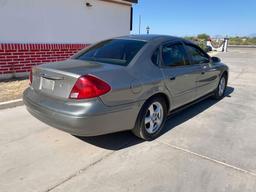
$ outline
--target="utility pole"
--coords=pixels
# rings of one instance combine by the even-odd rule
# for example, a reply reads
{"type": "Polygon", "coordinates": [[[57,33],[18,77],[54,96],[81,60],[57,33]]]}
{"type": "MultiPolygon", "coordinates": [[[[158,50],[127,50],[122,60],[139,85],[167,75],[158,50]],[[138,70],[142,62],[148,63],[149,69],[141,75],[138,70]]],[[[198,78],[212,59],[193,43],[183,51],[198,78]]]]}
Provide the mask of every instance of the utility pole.
{"type": "Polygon", "coordinates": [[[139,15],[139,35],[141,32],[141,15],[139,15]]]}

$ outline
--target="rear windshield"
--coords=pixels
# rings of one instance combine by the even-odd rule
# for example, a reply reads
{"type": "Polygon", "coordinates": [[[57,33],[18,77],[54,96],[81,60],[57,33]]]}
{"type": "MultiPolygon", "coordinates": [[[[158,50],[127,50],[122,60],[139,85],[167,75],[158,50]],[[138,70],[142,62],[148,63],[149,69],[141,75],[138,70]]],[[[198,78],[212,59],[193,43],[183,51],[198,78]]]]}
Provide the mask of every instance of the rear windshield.
{"type": "Polygon", "coordinates": [[[134,40],[112,39],[111,40],[107,40],[99,43],[90,48],[75,58],[76,59],[87,61],[92,61],[101,62],[118,65],[127,66],[134,57],[145,44],[146,42],[142,41],[134,40]]]}

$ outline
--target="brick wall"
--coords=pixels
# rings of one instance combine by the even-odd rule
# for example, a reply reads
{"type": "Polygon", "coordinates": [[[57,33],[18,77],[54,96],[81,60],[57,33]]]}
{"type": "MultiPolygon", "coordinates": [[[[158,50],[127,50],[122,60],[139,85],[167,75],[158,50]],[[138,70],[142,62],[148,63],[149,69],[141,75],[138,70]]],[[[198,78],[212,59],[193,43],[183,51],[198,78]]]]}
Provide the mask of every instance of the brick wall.
{"type": "Polygon", "coordinates": [[[59,61],[67,59],[75,53],[87,46],[86,44],[0,44],[0,76],[6,74],[15,74],[25,72],[29,72],[32,66],[37,65],[42,63],[59,61]]]}

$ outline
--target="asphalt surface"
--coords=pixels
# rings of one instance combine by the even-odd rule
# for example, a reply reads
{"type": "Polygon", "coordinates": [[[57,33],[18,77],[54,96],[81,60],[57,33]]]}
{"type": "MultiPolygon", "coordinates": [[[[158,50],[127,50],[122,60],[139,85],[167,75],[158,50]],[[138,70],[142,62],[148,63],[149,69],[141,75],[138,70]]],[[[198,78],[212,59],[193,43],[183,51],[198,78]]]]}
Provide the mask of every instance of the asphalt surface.
{"type": "Polygon", "coordinates": [[[251,48],[235,48],[226,53],[217,54],[230,68],[230,76],[229,83],[225,98],[218,102],[208,99],[191,107],[169,119],[166,125],[164,134],[153,142],[143,142],[133,136],[130,132],[126,132],[91,138],[78,138],[45,125],[29,115],[24,106],[0,110],[0,192],[33,191],[45,192],[90,191],[137,191],[141,192],[145,191],[202,192],[237,192],[256,191],[256,49],[251,48]]]}

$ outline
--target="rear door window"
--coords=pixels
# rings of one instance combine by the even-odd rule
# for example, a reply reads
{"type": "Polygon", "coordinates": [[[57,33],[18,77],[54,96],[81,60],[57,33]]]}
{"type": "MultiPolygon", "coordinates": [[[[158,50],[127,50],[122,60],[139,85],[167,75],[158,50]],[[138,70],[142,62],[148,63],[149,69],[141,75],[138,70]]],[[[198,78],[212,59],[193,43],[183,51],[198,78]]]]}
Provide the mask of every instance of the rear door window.
{"type": "Polygon", "coordinates": [[[175,67],[180,66],[184,66],[189,64],[185,49],[184,50],[183,44],[179,43],[175,44],[171,44],[163,45],[162,50],[162,56],[163,64],[164,66],[175,67]]]}
{"type": "Polygon", "coordinates": [[[195,46],[194,45],[186,44],[185,46],[189,56],[191,57],[191,64],[199,64],[208,63],[209,61],[209,56],[206,54],[201,50],[195,46]]]}

